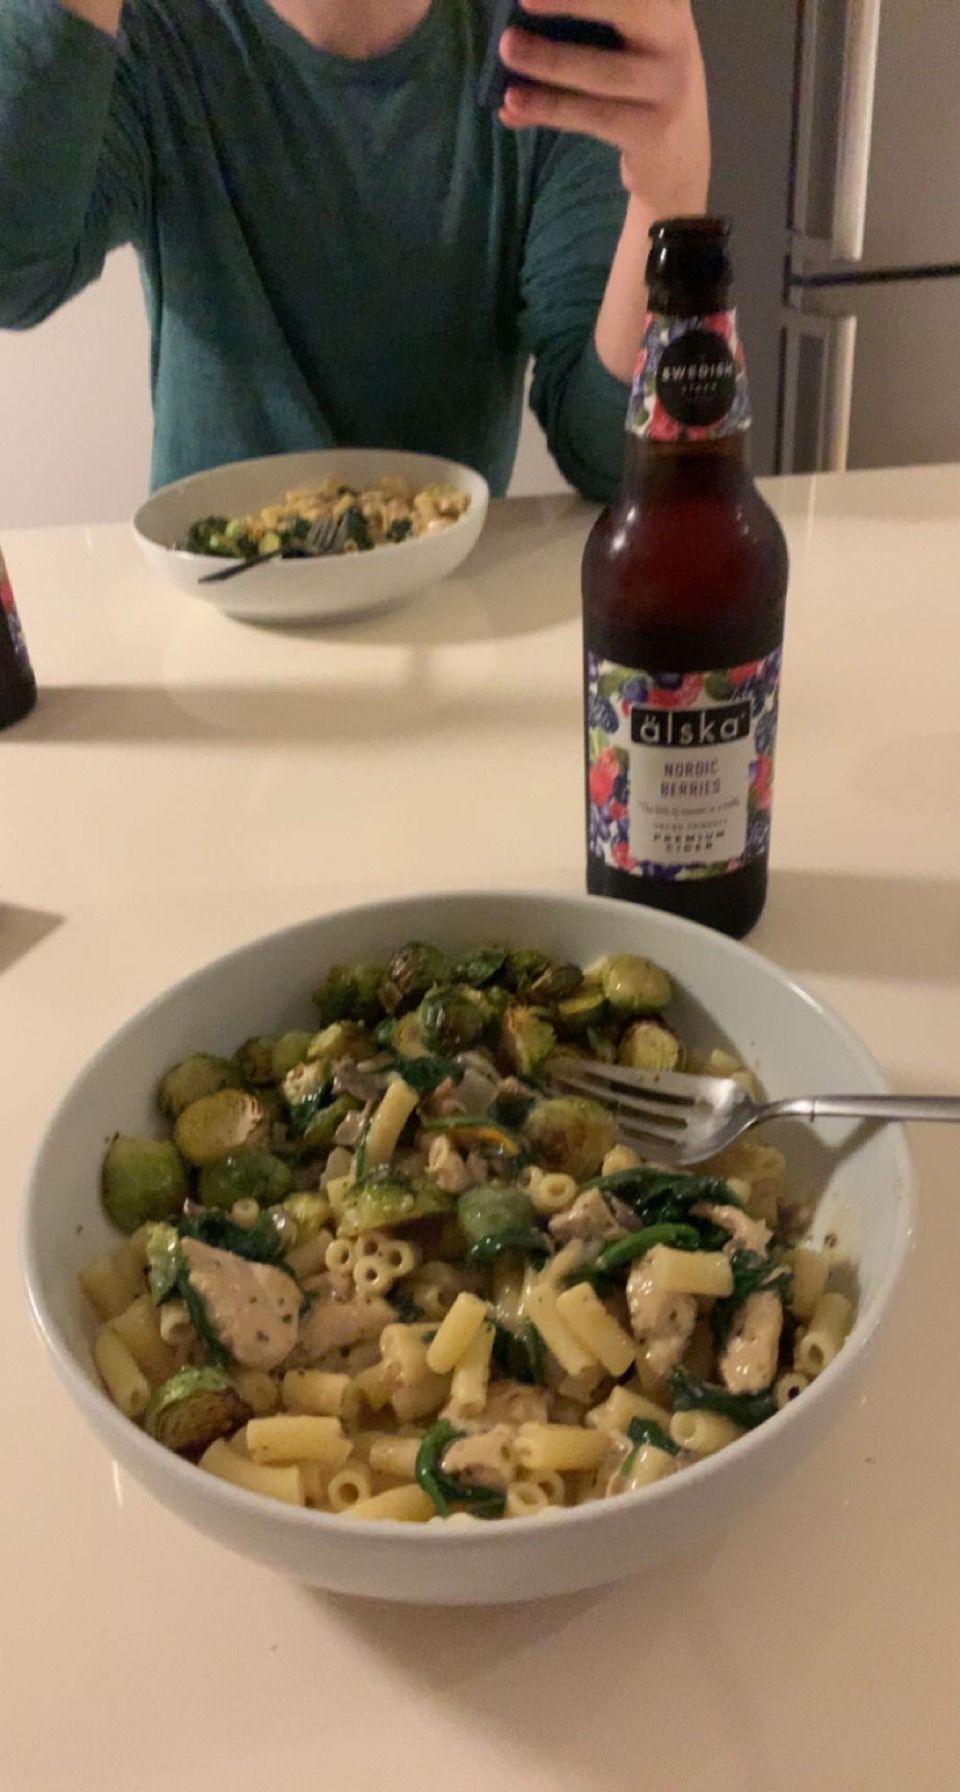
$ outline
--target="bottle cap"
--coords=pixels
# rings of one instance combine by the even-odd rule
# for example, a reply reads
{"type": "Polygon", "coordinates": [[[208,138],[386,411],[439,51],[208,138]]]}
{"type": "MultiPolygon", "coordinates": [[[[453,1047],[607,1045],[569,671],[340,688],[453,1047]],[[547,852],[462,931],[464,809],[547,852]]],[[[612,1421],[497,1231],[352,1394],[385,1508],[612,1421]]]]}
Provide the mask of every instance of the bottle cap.
{"type": "Polygon", "coordinates": [[[733,273],[728,246],[733,223],[726,217],[690,216],[657,220],[650,229],[651,248],[647,266],[647,285],[678,296],[706,292],[721,295],[732,285],[733,273]]]}

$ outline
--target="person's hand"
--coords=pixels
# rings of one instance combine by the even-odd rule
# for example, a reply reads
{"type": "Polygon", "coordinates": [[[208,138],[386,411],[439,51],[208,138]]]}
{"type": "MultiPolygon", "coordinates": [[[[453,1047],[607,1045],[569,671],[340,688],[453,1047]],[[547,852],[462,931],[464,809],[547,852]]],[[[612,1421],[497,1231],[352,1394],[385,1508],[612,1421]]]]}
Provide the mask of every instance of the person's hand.
{"type": "Polygon", "coordinates": [[[530,15],[555,13],[613,24],[625,39],[624,49],[608,50],[552,42],[516,28],[504,32],[499,52],[507,69],[534,82],[535,86],[509,85],[500,117],[512,128],[536,126],[590,135],[620,150],[623,184],[652,217],[703,212],[706,206],[709,177],[709,129],[703,64],[689,0],[521,0],[530,15]]]}

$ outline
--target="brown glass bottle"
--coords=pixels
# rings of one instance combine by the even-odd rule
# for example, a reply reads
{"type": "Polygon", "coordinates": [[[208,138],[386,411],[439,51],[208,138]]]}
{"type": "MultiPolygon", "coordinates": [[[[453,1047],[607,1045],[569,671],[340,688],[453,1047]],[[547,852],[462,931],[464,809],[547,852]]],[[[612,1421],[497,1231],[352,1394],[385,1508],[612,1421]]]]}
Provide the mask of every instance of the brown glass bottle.
{"type": "Polygon", "coordinates": [[[31,711],[37,701],[37,689],[11,587],[3,559],[0,553],[0,730],[20,720],[31,711]]]}
{"type": "Polygon", "coordinates": [[[663,908],[740,937],[757,922],[766,896],[773,758],[788,559],[782,529],[753,483],[748,458],[749,402],[734,310],[726,219],[665,220],[654,226],[647,273],[650,307],[628,415],[625,471],[620,494],[593,527],[583,559],[583,588],[588,890],[663,908]]]}

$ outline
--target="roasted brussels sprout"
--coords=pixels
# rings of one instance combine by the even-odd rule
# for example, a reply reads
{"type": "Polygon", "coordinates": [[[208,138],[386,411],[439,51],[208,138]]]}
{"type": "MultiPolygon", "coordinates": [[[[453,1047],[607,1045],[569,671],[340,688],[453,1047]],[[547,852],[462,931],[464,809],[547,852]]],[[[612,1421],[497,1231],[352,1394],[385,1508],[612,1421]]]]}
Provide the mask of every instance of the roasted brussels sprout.
{"type": "Polygon", "coordinates": [[[457,1215],[461,1230],[471,1245],[484,1239],[521,1231],[536,1224],[535,1208],[528,1194],[514,1187],[490,1183],[466,1191],[460,1198],[457,1207],[457,1215]]]}
{"type": "Polygon", "coordinates": [[[370,1172],[359,1181],[331,1198],[337,1217],[339,1236],[355,1237],[372,1230],[395,1228],[432,1215],[450,1213],[455,1198],[424,1177],[405,1177],[388,1165],[370,1172]]]}
{"type": "Polygon", "coordinates": [[[582,973],[579,966],[568,964],[561,964],[549,967],[531,981],[525,993],[530,1003],[551,1005],[569,997],[581,987],[582,973]]]}
{"type": "Polygon", "coordinates": [[[188,1161],[198,1167],[213,1163],[245,1146],[259,1147],[264,1144],[268,1128],[263,1105],[254,1094],[234,1089],[227,1089],[191,1104],[178,1118],[175,1128],[175,1141],[179,1150],[188,1161]]]}
{"type": "Polygon", "coordinates": [[[308,1048],[300,1055],[307,1060],[324,1060],[331,1064],[345,1058],[358,1063],[373,1056],[374,1048],[370,1036],[363,1027],[352,1021],[344,1020],[329,1025],[310,1038],[308,1048]]]}
{"type": "Polygon", "coordinates": [[[561,1033],[577,1036],[602,1023],[606,1012],[606,1001],[601,986],[585,985],[574,994],[558,1002],[556,1008],[556,1022],[561,1033]]]}
{"type": "Polygon", "coordinates": [[[340,1020],[350,1020],[373,1026],[381,1017],[383,1009],[379,994],[384,971],[380,965],[361,961],[351,966],[333,966],[314,994],[313,1000],[318,1010],[322,1027],[340,1020]]]}
{"type": "Polygon", "coordinates": [[[172,1120],[176,1120],[185,1108],[204,1096],[216,1093],[225,1088],[238,1086],[242,1079],[237,1066],[234,1062],[201,1052],[193,1054],[167,1072],[159,1084],[158,1101],[161,1111],[172,1120]]]}
{"type": "Polygon", "coordinates": [[[448,975],[448,962],[445,954],[436,946],[421,942],[409,942],[396,953],[389,963],[380,991],[380,998],[384,1008],[392,1014],[415,1003],[435,985],[443,983],[448,975]]]}
{"type": "Polygon", "coordinates": [[[444,1133],[463,1151],[475,1150],[511,1159],[521,1159],[524,1155],[523,1141],[507,1126],[492,1116],[449,1115],[423,1122],[424,1133],[444,1133]]]}
{"type": "Polygon", "coordinates": [[[392,1022],[393,1031],[391,1045],[397,1055],[409,1058],[426,1055],[427,1049],[423,1041],[420,1030],[419,1016],[417,1011],[410,1011],[392,1022]]]}
{"type": "Polygon", "coordinates": [[[331,1072],[329,1062],[318,1057],[308,1062],[300,1062],[289,1071],[282,1081],[282,1094],[292,1113],[310,1099],[324,1094],[331,1087],[331,1072]]]}
{"type": "Polygon", "coordinates": [[[667,1006],[673,994],[670,978],[665,971],[645,958],[632,954],[615,954],[604,960],[601,969],[601,982],[604,994],[612,1010],[621,1018],[658,1012],[667,1006]]]}
{"type": "Polygon", "coordinates": [[[271,1056],[271,1082],[281,1083],[287,1074],[308,1056],[310,1047],[315,1037],[312,1033],[299,1030],[291,1030],[278,1038],[275,1042],[271,1056]]]}
{"type": "Polygon", "coordinates": [[[180,1154],[172,1142],[117,1134],[109,1143],[102,1166],[101,1187],[103,1205],[109,1217],[122,1232],[130,1235],[146,1222],[163,1220],[179,1212],[189,1192],[187,1174],[180,1154]]]}
{"type": "Polygon", "coordinates": [[[509,1067],[520,1076],[532,1075],[546,1059],[555,1046],[556,1036],[552,1026],[545,1016],[529,1006],[511,1005],[504,1014],[499,1037],[499,1054],[509,1067]]]}
{"type": "Polygon", "coordinates": [[[552,1169],[565,1172],[582,1182],[598,1173],[604,1157],[616,1141],[616,1126],[613,1116],[599,1103],[583,1097],[563,1096],[539,1102],[531,1111],[524,1125],[524,1135],[537,1156],[552,1169]]]}
{"type": "Polygon", "coordinates": [[[467,984],[476,988],[488,984],[502,969],[508,956],[506,947],[490,945],[475,947],[467,950],[454,959],[450,968],[450,974],[454,982],[467,984]]]}
{"type": "MultiPolygon", "coordinates": [[[[298,1136],[300,1146],[307,1151],[314,1151],[328,1148],[333,1144],[336,1132],[348,1114],[357,1110],[360,1105],[356,1099],[348,1095],[338,1096],[326,1106],[318,1106],[305,1121],[302,1131],[298,1136]]],[[[298,1121],[300,1117],[296,1109],[291,1112],[291,1121],[298,1121]]]]}
{"type": "Polygon", "coordinates": [[[462,985],[440,985],[430,990],[423,999],[418,1012],[419,1034],[428,1051],[449,1054],[469,1049],[480,1041],[486,1028],[489,1012],[479,994],[462,985]]]}
{"type": "Polygon", "coordinates": [[[296,1223],[298,1244],[313,1238],[322,1230],[330,1215],[330,1204],[325,1196],[307,1192],[297,1192],[285,1197],[276,1211],[285,1215],[296,1223]]]}
{"type": "Polygon", "coordinates": [[[149,1289],[155,1305],[159,1306],[175,1292],[183,1265],[178,1232],[173,1225],[163,1222],[151,1226],[147,1243],[147,1265],[149,1289]]]}
{"type": "Polygon", "coordinates": [[[224,1371],[217,1368],[188,1368],[179,1371],[155,1391],[146,1411],[144,1422],[148,1434],[166,1447],[178,1453],[192,1456],[198,1454],[216,1439],[239,1429],[253,1415],[224,1371]]]}
{"type": "Polygon", "coordinates": [[[292,1186],[292,1174],[287,1165],[269,1152],[257,1149],[242,1149],[205,1165],[201,1170],[198,1183],[199,1200],[207,1207],[229,1210],[239,1199],[254,1199],[263,1206],[280,1202],[292,1186]]]}
{"type": "Polygon", "coordinates": [[[278,1042],[275,1036],[255,1036],[242,1043],[235,1056],[244,1081],[250,1084],[265,1085],[273,1081],[273,1054],[278,1042]]]}
{"type": "Polygon", "coordinates": [[[506,962],[501,974],[502,980],[510,990],[518,994],[525,995],[533,982],[551,969],[551,961],[547,955],[536,949],[521,949],[508,952],[506,962]]]}
{"type": "Polygon", "coordinates": [[[636,1021],[627,1028],[620,1042],[617,1061],[624,1066],[641,1071],[673,1071],[681,1066],[683,1053],[680,1040],[665,1024],[655,1019],[649,1018],[636,1021]]]}

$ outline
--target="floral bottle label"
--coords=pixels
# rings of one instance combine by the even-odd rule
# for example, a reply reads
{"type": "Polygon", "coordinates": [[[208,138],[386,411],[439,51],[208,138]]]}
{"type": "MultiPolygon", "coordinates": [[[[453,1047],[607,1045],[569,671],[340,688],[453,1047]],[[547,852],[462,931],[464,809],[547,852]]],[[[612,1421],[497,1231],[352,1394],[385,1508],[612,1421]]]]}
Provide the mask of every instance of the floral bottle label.
{"type": "Polygon", "coordinates": [[[750,425],[750,405],[743,351],[737,328],[736,311],[730,310],[701,317],[679,318],[649,313],[635,372],[626,428],[641,437],[661,442],[708,440],[746,431],[750,425]]]}
{"type": "Polygon", "coordinates": [[[0,606],[15,656],[22,670],[28,674],[32,672],[26,643],[16,606],[12,588],[2,558],[0,558],[0,606]]]}
{"type": "Polygon", "coordinates": [[[588,809],[589,852],[612,868],[646,878],[691,879],[733,872],[768,852],[781,653],[779,648],[761,660],[705,673],[645,673],[589,654],[587,673],[588,809]]]}

